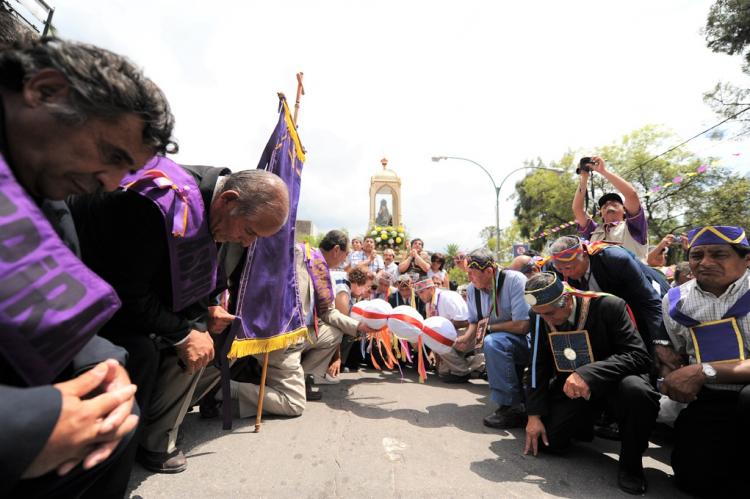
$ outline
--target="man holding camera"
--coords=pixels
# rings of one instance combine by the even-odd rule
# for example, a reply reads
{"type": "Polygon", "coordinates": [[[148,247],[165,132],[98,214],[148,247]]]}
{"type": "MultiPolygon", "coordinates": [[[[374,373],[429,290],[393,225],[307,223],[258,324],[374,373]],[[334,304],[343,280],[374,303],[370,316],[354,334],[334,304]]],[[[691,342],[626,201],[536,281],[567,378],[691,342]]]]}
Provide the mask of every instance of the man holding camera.
{"type": "Polygon", "coordinates": [[[582,158],[577,171],[580,177],[580,182],[573,201],[572,207],[578,229],[581,237],[592,242],[601,240],[619,244],[635,254],[636,258],[645,261],[648,254],[648,224],[638,196],[633,186],[617,174],[606,169],[605,161],[600,157],[594,156],[589,158],[582,158]],[[584,207],[587,185],[591,172],[597,172],[609,181],[622,195],[612,192],[606,193],[598,199],[598,203],[603,223],[599,225],[589,216],[584,207]]]}

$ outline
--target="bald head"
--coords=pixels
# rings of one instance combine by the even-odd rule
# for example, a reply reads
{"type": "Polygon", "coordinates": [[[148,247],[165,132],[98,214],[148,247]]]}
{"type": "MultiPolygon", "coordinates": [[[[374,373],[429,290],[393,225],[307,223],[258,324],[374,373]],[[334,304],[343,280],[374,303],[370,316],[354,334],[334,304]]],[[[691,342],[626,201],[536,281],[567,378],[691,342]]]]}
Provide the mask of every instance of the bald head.
{"type": "Polygon", "coordinates": [[[280,177],[267,171],[255,169],[237,172],[228,176],[211,204],[210,219],[211,229],[216,242],[235,242],[247,246],[258,237],[268,237],[279,231],[287,221],[289,213],[289,193],[286,185],[280,177]]]}
{"type": "Polygon", "coordinates": [[[510,270],[514,270],[523,273],[526,277],[530,277],[540,271],[539,267],[534,263],[533,258],[527,255],[522,255],[513,259],[511,263],[507,268],[510,270]]]}
{"type": "Polygon", "coordinates": [[[244,215],[250,217],[262,216],[267,219],[277,221],[279,227],[285,223],[288,217],[289,209],[289,195],[286,183],[277,175],[261,169],[239,171],[228,176],[221,189],[220,194],[233,190],[237,195],[232,215],[244,215]]]}

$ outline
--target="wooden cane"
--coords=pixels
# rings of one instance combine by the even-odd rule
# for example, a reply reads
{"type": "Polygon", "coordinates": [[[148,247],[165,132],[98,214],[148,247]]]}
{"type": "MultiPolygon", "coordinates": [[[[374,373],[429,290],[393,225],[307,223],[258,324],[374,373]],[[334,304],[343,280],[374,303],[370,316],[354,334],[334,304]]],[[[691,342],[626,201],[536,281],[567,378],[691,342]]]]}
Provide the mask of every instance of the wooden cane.
{"type": "Polygon", "coordinates": [[[269,352],[265,352],[264,359],[260,383],[255,427],[255,433],[258,433],[260,430],[262,417],[263,405],[265,390],[267,372],[268,368],[269,356],[269,352]]]}

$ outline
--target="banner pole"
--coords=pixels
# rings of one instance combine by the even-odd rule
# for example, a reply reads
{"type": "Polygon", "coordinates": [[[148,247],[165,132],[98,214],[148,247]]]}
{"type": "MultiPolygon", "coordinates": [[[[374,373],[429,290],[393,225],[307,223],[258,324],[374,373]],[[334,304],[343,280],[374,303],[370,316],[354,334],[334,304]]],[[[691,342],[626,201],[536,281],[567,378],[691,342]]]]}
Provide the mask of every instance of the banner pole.
{"type": "Polygon", "coordinates": [[[269,359],[269,352],[264,353],[264,358],[259,390],[259,395],[258,399],[256,419],[255,428],[255,433],[258,433],[260,431],[262,416],[264,396],[265,394],[266,379],[268,367],[269,359]]]}
{"type": "Polygon", "coordinates": [[[301,96],[305,95],[303,83],[303,74],[304,73],[300,72],[296,74],[297,82],[297,90],[293,118],[293,122],[296,128],[297,124],[299,107],[300,107],[301,96]]]}

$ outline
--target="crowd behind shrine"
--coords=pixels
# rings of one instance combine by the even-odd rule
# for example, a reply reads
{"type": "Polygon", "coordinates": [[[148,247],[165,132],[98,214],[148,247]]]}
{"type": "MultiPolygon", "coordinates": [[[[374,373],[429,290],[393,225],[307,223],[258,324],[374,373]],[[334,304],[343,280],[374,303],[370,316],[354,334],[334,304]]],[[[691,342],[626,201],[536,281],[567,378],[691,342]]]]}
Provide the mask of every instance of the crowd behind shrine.
{"type": "MultiPolygon", "coordinates": [[[[287,222],[290,192],[277,176],[262,170],[235,171],[220,167],[177,165],[164,158],[177,147],[172,138],[174,120],[163,92],[126,59],[103,49],[73,42],[24,39],[0,47],[0,177],[3,187],[0,197],[0,301],[5,341],[0,359],[2,496],[123,497],[135,462],[156,473],[180,473],[189,465],[177,442],[186,413],[197,405],[203,418],[214,418],[235,399],[241,417],[255,416],[259,401],[262,354],[236,360],[229,368],[228,390],[221,390],[221,371],[214,362],[222,350],[215,341],[234,321],[238,286],[247,249],[258,238],[272,236],[287,222]],[[119,187],[155,156],[165,159],[156,165],[194,188],[185,191],[201,199],[210,238],[203,244],[223,271],[217,287],[228,291],[178,301],[173,289],[174,267],[164,227],[166,214],[142,194],[119,187]],[[101,287],[99,309],[69,307],[60,289],[94,292],[101,287]],[[40,275],[66,269],[64,284],[51,284],[40,275]]],[[[615,479],[622,490],[637,495],[647,491],[642,457],[658,423],[672,447],[671,465],[679,488],[700,496],[742,495],[742,473],[748,464],[746,423],[750,420],[750,318],[750,248],[743,228],[717,224],[693,229],[649,247],[648,222],[636,191],[628,181],[607,169],[605,160],[594,155],[583,162],[572,209],[580,233],[550,241],[542,254],[523,254],[504,267],[488,249],[463,250],[450,258],[439,252],[428,253],[422,240],[414,237],[400,259],[391,247],[378,252],[373,237],[353,238],[338,230],[327,232],[317,247],[294,246],[300,302],[310,334],[269,354],[263,412],[289,417],[288,425],[348,371],[371,368],[382,360],[362,339],[378,333],[351,311],[359,301],[385,300],[392,307],[412,307],[424,318],[439,316],[448,319],[458,334],[448,351],[427,353],[433,374],[428,383],[486,383],[492,405],[482,423],[494,429],[520,429],[519,453],[564,455],[570,447],[601,435],[622,442],[615,479]],[[335,300],[323,310],[309,262],[313,250],[329,270],[335,300]],[[590,175],[602,175],[614,189],[599,199],[594,219],[584,209],[586,185],[590,175]],[[447,276],[452,265],[465,271],[469,284],[457,287],[447,276]],[[663,272],[668,250],[682,256],[672,272],[663,272]]]]}

